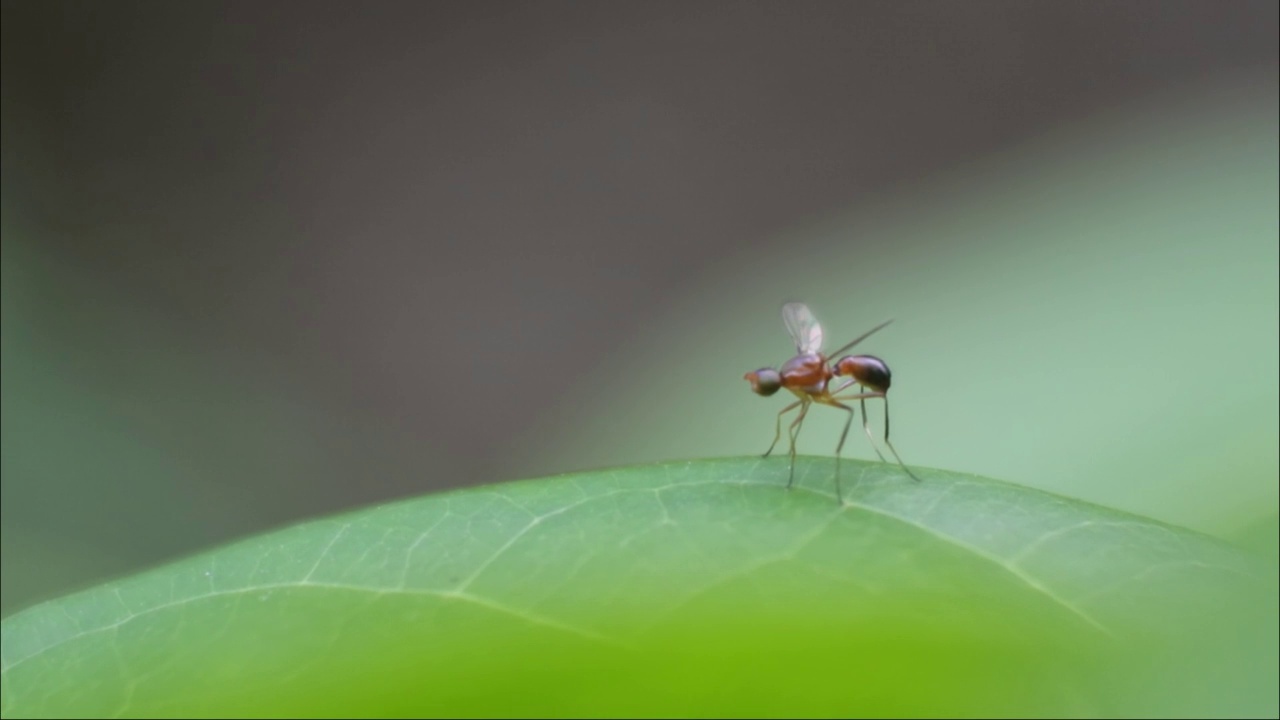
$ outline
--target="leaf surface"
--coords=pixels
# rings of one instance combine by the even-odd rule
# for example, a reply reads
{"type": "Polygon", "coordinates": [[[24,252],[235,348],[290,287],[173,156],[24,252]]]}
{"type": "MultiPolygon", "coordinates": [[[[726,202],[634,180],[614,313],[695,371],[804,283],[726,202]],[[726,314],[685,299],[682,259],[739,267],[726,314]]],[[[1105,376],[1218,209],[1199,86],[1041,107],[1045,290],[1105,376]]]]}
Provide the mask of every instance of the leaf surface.
{"type": "Polygon", "coordinates": [[[845,506],[834,502],[831,459],[801,458],[794,490],[786,491],[786,458],[739,458],[650,465],[503,484],[411,499],[294,526],[26,610],[3,620],[3,716],[316,715],[635,715],[1099,714],[1152,707],[1150,683],[1133,690],[1115,675],[1135,658],[1162,656],[1185,639],[1223,633],[1222,621],[1273,607],[1271,569],[1261,558],[1207,536],[1050,494],[971,476],[923,469],[917,484],[892,465],[844,461],[845,506]]]}

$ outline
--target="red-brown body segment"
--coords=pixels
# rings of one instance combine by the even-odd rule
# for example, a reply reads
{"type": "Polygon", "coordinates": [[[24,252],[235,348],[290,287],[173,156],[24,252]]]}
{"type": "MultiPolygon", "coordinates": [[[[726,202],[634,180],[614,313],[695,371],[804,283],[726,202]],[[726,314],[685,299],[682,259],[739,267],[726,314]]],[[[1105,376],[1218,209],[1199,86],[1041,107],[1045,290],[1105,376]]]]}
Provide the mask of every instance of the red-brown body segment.
{"type": "Polygon", "coordinates": [[[816,353],[807,353],[795,356],[782,365],[779,370],[782,386],[800,397],[825,393],[828,381],[834,376],[823,355],[816,353]]]}

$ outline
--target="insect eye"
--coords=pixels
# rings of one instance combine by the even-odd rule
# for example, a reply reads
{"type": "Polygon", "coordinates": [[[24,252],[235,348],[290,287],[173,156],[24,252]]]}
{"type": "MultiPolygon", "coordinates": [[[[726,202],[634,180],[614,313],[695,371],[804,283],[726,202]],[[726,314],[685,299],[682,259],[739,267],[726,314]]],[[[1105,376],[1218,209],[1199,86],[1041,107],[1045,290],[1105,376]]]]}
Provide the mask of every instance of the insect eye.
{"type": "Polygon", "coordinates": [[[769,396],[777,392],[781,385],[780,377],[776,371],[770,368],[763,368],[756,371],[748,373],[743,377],[751,383],[752,391],[762,396],[769,396]]]}

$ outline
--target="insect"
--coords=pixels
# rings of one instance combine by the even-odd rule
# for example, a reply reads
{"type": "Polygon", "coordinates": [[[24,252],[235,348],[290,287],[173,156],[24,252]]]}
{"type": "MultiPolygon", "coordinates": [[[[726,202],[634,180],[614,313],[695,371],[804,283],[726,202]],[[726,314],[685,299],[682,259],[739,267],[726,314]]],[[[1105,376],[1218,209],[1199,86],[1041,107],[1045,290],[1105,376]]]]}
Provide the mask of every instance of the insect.
{"type": "Polygon", "coordinates": [[[914,480],[920,481],[905,465],[889,440],[889,420],[887,394],[891,383],[891,373],[885,362],[871,355],[846,355],[832,363],[830,359],[839,356],[893,321],[885,321],[828,355],[823,352],[823,329],[805,303],[784,304],[782,314],[784,323],[795,344],[797,354],[777,369],[764,368],[744,374],[755,394],[768,397],[784,387],[799,398],[781,410],[777,415],[775,438],[762,457],[769,457],[780,438],[782,417],[798,407],[799,413],[789,427],[790,449],[790,471],[787,489],[794,483],[795,446],[802,423],[811,405],[815,403],[836,407],[849,413],[837,446],[835,482],[838,502],[843,502],[840,481],[840,456],[855,413],[845,402],[858,400],[862,411],[864,431],[881,461],[886,461],[876,444],[868,425],[865,400],[879,397],[885,401],[885,442],[904,471],[914,480]],[[834,388],[830,388],[835,378],[842,378],[834,388]],[[841,395],[846,390],[854,394],[841,395]]]}

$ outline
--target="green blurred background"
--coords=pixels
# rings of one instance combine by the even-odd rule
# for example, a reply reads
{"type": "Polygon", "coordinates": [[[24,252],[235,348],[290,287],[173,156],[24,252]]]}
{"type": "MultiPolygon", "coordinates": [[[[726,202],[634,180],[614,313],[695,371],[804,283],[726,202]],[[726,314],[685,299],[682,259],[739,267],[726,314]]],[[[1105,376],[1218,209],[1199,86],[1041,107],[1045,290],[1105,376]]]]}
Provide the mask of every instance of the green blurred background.
{"type": "MultiPolygon", "coordinates": [[[[787,299],[810,303],[836,346],[891,316],[897,321],[862,346],[892,366],[894,441],[908,463],[981,473],[1276,548],[1280,225],[1275,2],[1055,3],[556,4],[122,3],[3,3],[3,393],[2,613],[34,602],[242,536],[322,513],[447,488],[628,462],[763,452],[784,399],[752,396],[742,372],[784,361],[791,350],[778,311],[787,299]]],[[[806,425],[801,452],[831,454],[841,417],[815,409],[806,425]]],[[[864,436],[853,435],[847,453],[872,458],[864,436]]]]}

